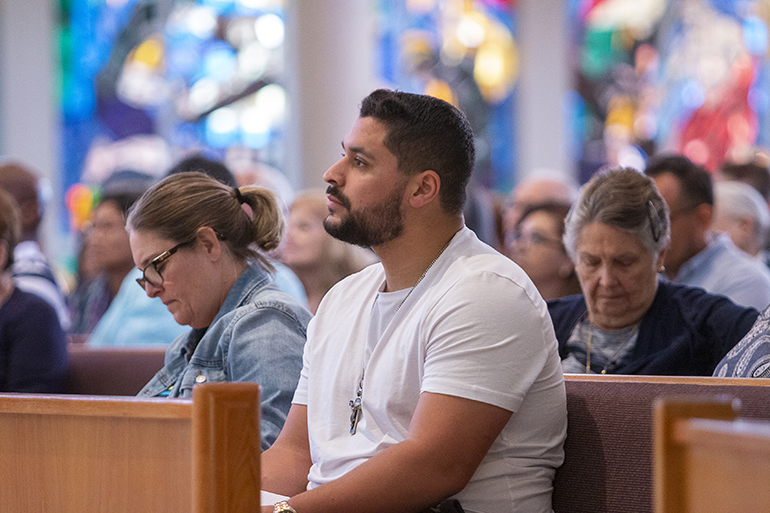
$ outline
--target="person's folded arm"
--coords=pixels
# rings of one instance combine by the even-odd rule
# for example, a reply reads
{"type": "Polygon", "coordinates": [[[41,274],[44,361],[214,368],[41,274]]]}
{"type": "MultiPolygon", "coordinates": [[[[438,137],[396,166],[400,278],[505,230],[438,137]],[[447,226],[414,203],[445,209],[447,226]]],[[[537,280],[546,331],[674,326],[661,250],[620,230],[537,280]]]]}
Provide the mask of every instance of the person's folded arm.
{"type": "MultiPolygon", "coordinates": [[[[390,447],[336,480],[308,491],[292,496],[288,502],[299,513],[337,512],[341,511],[396,512],[421,511],[461,491],[467,484],[491,446],[510,418],[512,412],[493,405],[459,397],[423,392],[420,397],[407,437],[404,441],[390,447]]],[[[273,509],[264,507],[263,513],[273,509]]]]}

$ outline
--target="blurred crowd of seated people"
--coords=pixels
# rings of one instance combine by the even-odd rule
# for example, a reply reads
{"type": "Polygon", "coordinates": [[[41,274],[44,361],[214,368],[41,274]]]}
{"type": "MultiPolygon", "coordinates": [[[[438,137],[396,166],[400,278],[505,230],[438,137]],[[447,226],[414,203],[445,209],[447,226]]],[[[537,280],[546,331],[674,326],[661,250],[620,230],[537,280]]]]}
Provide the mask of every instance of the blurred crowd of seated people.
{"type": "MultiPolygon", "coordinates": [[[[55,309],[61,325],[66,332],[70,327],[70,318],[64,291],[60,285],[60,279],[40,245],[40,227],[45,211],[47,197],[50,196],[50,189],[40,177],[37,171],[20,161],[9,160],[0,162],[0,187],[11,194],[20,210],[21,216],[21,238],[15,246],[12,272],[17,288],[35,294],[44,299],[55,309]]],[[[44,248],[50,252],[53,248],[44,248]]]]}
{"type": "Polygon", "coordinates": [[[645,171],[654,181],[671,212],[671,243],[665,259],[665,274],[673,282],[702,288],[712,293],[726,296],[738,304],[762,310],[770,303],[770,270],[760,261],[737,248],[727,233],[715,233],[711,228],[714,215],[714,191],[712,178],[707,171],[682,155],[662,155],[651,160],[645,171]]]}
{"type": "Polygon", "coordinates": [[[87,271],[90,275],[84,276],[69,297],[73,326],[71,333],[76,336],[87,336],[88,345],[96,346],[135,346],[166,345],[183,331],[158,298],[150,298],[138,291],[134,282],[140,273],[133,262],[126,225],[127,214],[132,206],[155,181],[151,176],[131,170],[122,170],[112,174],[102,185],[100,198],[93,212],[90,227],[84,235],[82,254],[86,257],[87,271]]]}
{"type": "Polygon", "coordinates": [[[22,237],[22,212],[13,196],[4,189],[0,189],[0,392],[19,392],[58,393],[63,389],[68,357],[66,348],[65,335],[54,307],[39,295],[22,290],[13,277],[15,250],[22,237]]]}
{"type": "Polygon", "coordinates": [[[502,250],[526,271],[549,304],[565,372],[706,375],[770,377],[770,275],[768,263],[770,172],[765,164],[726,164],[714,176],[682,155],[664,154],[651,158],[645,170],[621,169],[601,171],[579,190],[571,179],[558,172],[532,173],[515,188],[504,206],[502,250]]]}
{"type": "MultiPolygon", "coordinates": [[[[466,217],[471,228],[484,233],[488,242],[521,266],[550,305],[566,371],[708,374],[719,371],[733,375],[770,375],[770,362],[761,359],[770,344],[770,325],[760,329],[763,316],[753,320],[770,305],[770,172],[764,163],[726,164],[713,175],[680,154],[663,154],[651,158],[646,168],[635,172],[652,180],[649,198],[661,223],[656,229],[670,241],[659,250],[640,238],[651,218],[635,219],[644,211],[620,210],[618,216],[638,221],[631,231],[622,224],[588,219],[570,236],[570,223],[575,223],[579,201],[586,202],[588,185],[625,173],[624,185],[630,183],[628,170],[602,171],[581,188],[569,174],[553,170],[538,169],[518,183],[507,200],[490,201],[489,191],[469,191],[477,212],[466,217]],[[703,344],[712,352],[700,361],[667,365],[656,367],[653,347],[644,348],[648,334],[643,328],[664,291],[685,305],[699,304],[692,289],[701,289],[710,294],[698,300],[729,297],[730,307],[719,301],[697,321],[707,323],[713,309],[736,307],[731,323],[720,323],[729,334],[703,344]],[[582,248],[598,225],[600,245],[591,248],[602,266],[607,253],[603,243],[626,237],[623,248],[648,249],[635,255],[648,261],[646,272],[630,279],[617,277],[611,272],[589,274],[582,248]],[[609,324],[602,322],[604,298],[616,309],[629,291],[646,302],[640,310],[629,310],[609,324]],[[721,358],[735,359],[737,348],[746,346],[753,356],[751,368],[717,365],[721,358]],[[658,194],[665,209],[652,200],[658,194]],[[580,297],[577,304],[561,298],[580,297]],[[576,319],[572,314],[585,307],[576,319]]],[[[94,208],[89,229],[82,236],[78,262],[78,280],[65,301],[65,288],[38,243],[38,229],[44,210],[44,187],[36,172],[20,162],[0,162],[0,187],[11,193],[20,211],[21,233],[11,270],[16,286],[44,298],[56,312],[59,325],[75,340],[97,345],[166,345],[184,331],[157,298],[149,298],[131,284],[141,273],[132,260],[125,222],[131,206],[158,178],[130,170],[117,171],[101,184],[98,204],[94,208]]],[[[342,243],[329,236],[322,225],[328,211],[323,189],[287,193],[283,181],[278,199],[286,219],[285,237],[279,248],[265,255],[275,269],[271,279],[313,313],[326,292],[338,281],[377,260],[370,250],[342,243]]],[[[232,187],[240,185],[227,165],[198,154],[178,161],[165,175],[191,171],[201,171],[232,187]]],[[[658,342],[673,350],[671,330],[658,342]]],[[[239,174],[257,180],[260,174],[239,174]]],[[[622,258],[610,270],[621,269],[622,258]]],[[[261,185],[275,188],[272,179],[261,185]]],[[[648,189],[642,181],[634,187],[648,189]]],[[[676,310],[666,306],[667,315],[676,310]]]]}

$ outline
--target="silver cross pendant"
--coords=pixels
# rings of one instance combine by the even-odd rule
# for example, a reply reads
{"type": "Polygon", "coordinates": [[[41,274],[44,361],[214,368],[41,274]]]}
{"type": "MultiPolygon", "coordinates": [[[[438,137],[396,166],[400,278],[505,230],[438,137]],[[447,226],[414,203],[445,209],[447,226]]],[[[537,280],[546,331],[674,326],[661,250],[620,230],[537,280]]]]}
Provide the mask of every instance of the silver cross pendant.
{"type": "Polygon", "coordinates": [[[350,422],[350,435],[356,435],[357,425],[360,420],[362,413],[362,406],[363,378],[359,384],[357,394],[355,399],[349,401],[349,405],[351,409],[350,422]]]}

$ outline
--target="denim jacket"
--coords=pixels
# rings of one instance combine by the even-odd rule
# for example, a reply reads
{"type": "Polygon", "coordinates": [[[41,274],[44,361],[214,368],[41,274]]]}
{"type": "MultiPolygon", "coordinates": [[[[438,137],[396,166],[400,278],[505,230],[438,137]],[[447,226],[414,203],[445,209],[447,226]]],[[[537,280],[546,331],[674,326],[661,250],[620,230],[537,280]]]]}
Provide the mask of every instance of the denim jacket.
{"type": "Polygon", "coordinates": [[[312,315],[287,294],[279,290],[272,282],[269,275],[257,264],[252,264],[238,279],[231,289],[215,318],[208,328],[194,329],[176,338],[166,351],[164,366],[140,392],[138,396],[192,397],[193,386],[198,383],[232,381],[247,381],[260,383],[261,390],[262,418],[262,445],[264,450],[274,442],[285,421],[300,374],[307,325],[312,315]]]}

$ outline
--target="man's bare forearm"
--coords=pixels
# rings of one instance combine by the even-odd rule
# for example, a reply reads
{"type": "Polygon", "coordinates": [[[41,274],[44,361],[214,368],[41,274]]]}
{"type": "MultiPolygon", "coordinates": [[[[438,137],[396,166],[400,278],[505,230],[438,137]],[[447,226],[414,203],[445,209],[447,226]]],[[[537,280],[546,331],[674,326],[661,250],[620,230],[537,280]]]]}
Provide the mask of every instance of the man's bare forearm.
{"type": "Polygon", "coordinates": [[[289,503],[300,513],[319,513],[345,511],[391,512],[404,511],[421,511],[461,491],[466,485],[496,437],[510,417],[511,413],[493,406],[468,400],[434,394],[423,394],[407,439],[382,451],[346,474],[331,482],[291,497],[289,503]],[[468,418],[485,419],[476,423],[462,422],[468,418]]]}
{"type": "Polygon", "coordinates": [[[299,405],[293,405],[290,411],[283,429],[272,447],[263,453],[261,459],[261,468],[262,474],[261,489],[282,495],[291,496],[304,492],[308,484],[307,478],[311,463],[307,432],[307,412],[306,407],[299,405]]]}

